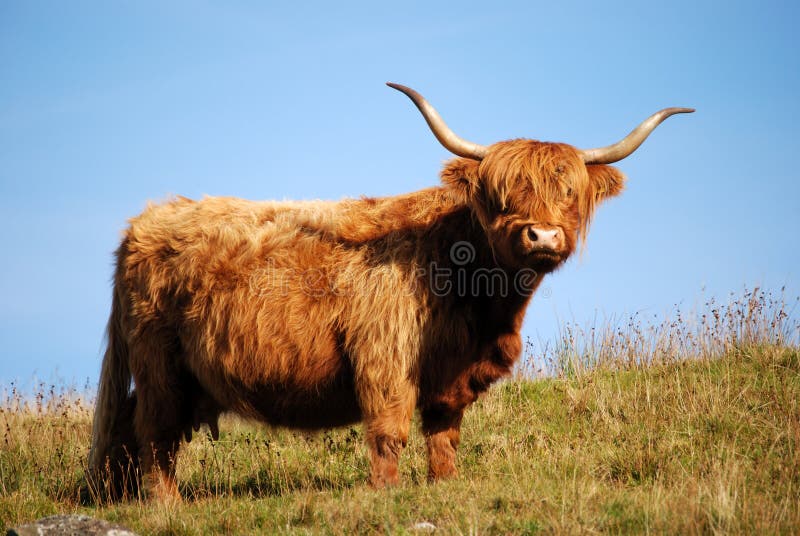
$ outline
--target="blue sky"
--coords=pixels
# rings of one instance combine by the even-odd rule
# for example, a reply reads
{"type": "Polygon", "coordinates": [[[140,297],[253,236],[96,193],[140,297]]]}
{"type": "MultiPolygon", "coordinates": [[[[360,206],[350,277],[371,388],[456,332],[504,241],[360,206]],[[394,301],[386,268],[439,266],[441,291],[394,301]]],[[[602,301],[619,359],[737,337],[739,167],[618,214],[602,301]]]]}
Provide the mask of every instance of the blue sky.
{"type": "Polygon", "coordinates": [[[518,137],[567,142],[583,148],[613,143],[655,110],[668,106],[693,106],[697,113],[669,118],[632,157],[618,165],[630,177],[626,193],[600,208],[584,254],[545,282],[546,295],[537,296],[529,310],[524,333],[537,341],[555,338],[558,322],[641,312],[658,315],[753,285],[799,294],[800,183],[794,158],[800,153],[800,43],[797,36],[798,4],[787,2],[430,2],[79,2],[0,2],[0,381],[96,381],[110,299],[111,256],[127,219],[141,211],[147,201],[171,196],[231,195],[255,199],[297,199],[390,195],[436,184],[441,163],[448,158],[408,99],[382,84],[393,80],[422,91],[459,135],[483,144],[518,137]]]}

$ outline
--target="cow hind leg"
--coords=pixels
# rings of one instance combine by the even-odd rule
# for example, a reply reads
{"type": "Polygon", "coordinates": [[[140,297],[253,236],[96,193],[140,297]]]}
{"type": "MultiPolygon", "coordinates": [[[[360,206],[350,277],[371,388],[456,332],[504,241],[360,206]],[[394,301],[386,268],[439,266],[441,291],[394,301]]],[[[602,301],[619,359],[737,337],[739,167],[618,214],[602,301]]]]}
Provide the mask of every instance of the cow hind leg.
{"type": "Polygon", "coordinates": [[[136,393],[132,392],[119,406],[108,435],[108,441],[102,456],[98,461],[94,461],[87,474],[87,487],[82,490],[82,499],[86,504],[118,501],[137,497],[140,490],[140,483],[139,450],[134,431],[133,421],[136,404],[136,393]]]}
{"type": "Polygon", "coordinates": [[[134,416],[134,429],[145,490],[148,496],[164,501],[181,500],[175,477],[175,464],[181,437],[185,426],[184,387],[176,353],[170,351],[172,344],[165,344],[163,338],[153,337],[142,337],[131,349],[131,369],[136,387],[137,398],[134,416]]]}
{"type": "Polygon", "coordinates": [[[138,452],[138,446],[135,435],[133,423],[137,399],[135,391],[128,398],[122,409],[120,418],[114,425],[112,434],[113,440],[110,454],[103,469],[106,476],[104,490],[107,497],[112,500],[131,498],[136,497],[140,490],[140,472],[138,452]]]}

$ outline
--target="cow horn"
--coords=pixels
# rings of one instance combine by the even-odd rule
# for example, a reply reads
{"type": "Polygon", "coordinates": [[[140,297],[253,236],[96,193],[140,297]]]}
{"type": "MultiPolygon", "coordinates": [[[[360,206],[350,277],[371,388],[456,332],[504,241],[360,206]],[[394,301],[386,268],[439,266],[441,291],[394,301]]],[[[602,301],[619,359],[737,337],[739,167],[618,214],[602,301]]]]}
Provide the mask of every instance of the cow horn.
{"type": "Polygon", "coordinates": [[[659,124],[672,115],[680,113],[691,113],[696,110],[689,108],[673,107],[664,109],[652,115],[644,121],[619,142],[609,146],[581,151],[582,156],[585,164],[610,164],[626,158],[636,150],[659,124]]]}
{"type": "Polygon", "coordinates": [[[456,135],[446,124],[434,108],[416,91],[408,87],[398,84],[387,82],[387,85],[407,95],[417,107],[420,111],[434,134],[440,143],[449,151],[459,156],[477,160],[481,160],[488,153],[488,148],[484,146],[465,140],[456,135]]]}

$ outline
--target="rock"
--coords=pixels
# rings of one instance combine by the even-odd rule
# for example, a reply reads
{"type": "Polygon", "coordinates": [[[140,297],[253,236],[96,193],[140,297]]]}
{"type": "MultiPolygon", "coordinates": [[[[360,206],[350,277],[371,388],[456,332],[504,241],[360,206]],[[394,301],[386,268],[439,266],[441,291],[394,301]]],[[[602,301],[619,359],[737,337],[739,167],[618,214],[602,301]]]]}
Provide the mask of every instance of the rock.
{"type": "Polygon", "coordinates": [[[7,530],[6,536],[80,536],[84,535],[95,536],[137,536],[135,533],[119,525],[113,524],[103,520],[81,515],[56,515],[37,520],[37,521],[7,530]]]}

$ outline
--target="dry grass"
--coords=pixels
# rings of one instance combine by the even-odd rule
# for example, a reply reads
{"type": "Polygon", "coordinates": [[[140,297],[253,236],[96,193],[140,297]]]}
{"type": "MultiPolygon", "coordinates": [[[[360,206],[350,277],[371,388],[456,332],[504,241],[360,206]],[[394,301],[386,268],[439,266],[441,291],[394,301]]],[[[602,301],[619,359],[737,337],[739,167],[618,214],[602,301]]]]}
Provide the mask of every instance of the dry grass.
{"type": "Polygon", "coordinates": [[[73,391],[44,390],[27,404],[18,393],[8,391],[0,415],[0,525],[9,526],[54,513],[81,512],[119,522],[143,533],[166,534],[283,532],[415,532],[414,525],[427,520],[446,533],[594,532],[793,533],[800,531],[800,357],[797,347],[798,327],[784,301],[755,290],[721,307],[711,302],[701,312],[649,326],[636,317],[620,326],[582,329],[566,326],[559,346],[546,352],[548,377],[534,381],[521,376],[492,388],[466,415],[459,461],[461,478],[428,486],[421,436],[415,432],[402,459],[403,486],[387,491],[371,491],[366,485],[368,467],[360,429],[343,429],[312,436],[274,430],[229,418],[224,421],[220,442],[198,437],[179,456],[179,475],[185,502],[172,508],[140,501],[101,507],[81,498],[82,466],[88,449],[91,417],[86,398],[73,391]]]}
{"type": "Polygon", "coordinates": [[[720,303],[714,298],[710,298],[687,312],[676,305],[672,315],[661,320],[657,314],[649,318],[637,313],[625,319],[611,318],[587,327],[574,323],[565,323],[554,345],[547,340],[536,348],[529,340],[526,355],[517,370],[521,377],[553,376],[574,376],[599,369],[616,370],[679,362],[685,360],[714,358],[726,355],[746,346],[796,347],[800,341],[800,330],[795,312],[800,301],[800,296],[788,304],[783,290],[777,295],[757,288],[744,290],[741,294],[731,293],[727,302],[720,303]]]}

